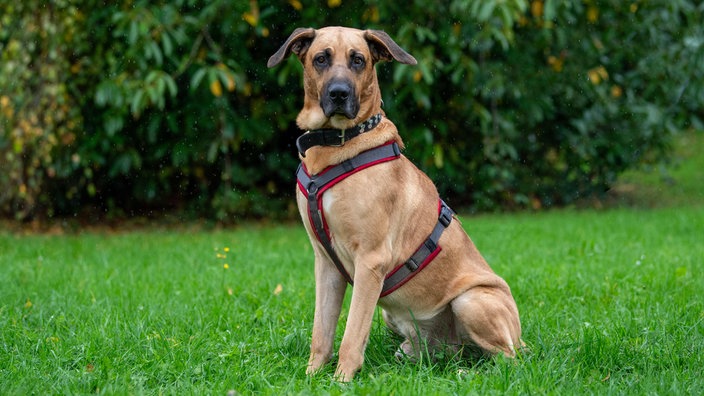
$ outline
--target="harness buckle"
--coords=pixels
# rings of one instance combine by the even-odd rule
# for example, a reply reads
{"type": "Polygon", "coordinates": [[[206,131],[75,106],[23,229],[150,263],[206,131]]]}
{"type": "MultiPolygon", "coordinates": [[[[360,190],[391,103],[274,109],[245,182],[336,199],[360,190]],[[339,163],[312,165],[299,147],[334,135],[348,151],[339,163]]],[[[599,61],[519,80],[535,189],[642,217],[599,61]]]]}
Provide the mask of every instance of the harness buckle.
{"type": "Polygon", "coordinates": [[[415,272],[418,269],[419,265],[413,258],[413,257],[409,258],[404,264],[411,272],[415,272]]]}
{"type": "Polygon", "coordinates": [[[452,218],[452,210],[447,207],[447,206],[443,204],[438,220],[445,228],[447,228],[451,222],[452,218]]]}
{"type": "Polygon", "coordinates": [[[436,242],[429,238],[423,243],[430,253],[434,252],[437,248],[438,247],[436,242]]]}
{"type": "Polygon", "coordinates": [[[310,195],[314,197],[317,193],[319,188],[318,187],[316,183],[312,180],[311,180],[306,189],[310,195]]]}

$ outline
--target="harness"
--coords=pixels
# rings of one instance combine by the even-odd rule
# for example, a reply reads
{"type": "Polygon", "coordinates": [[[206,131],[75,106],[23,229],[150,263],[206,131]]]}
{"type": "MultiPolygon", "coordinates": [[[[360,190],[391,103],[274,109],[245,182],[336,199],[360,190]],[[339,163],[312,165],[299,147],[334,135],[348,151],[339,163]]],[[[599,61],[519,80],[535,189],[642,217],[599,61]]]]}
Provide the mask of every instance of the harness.
{"type": "MultiPolygon", "coordinates": [[[[309,219],[316,237],[323,246],[333,263],[349,284],[353,286],[353,281],[336,253],[332,244],[330,232],[324,216],[322,195],[331,187],[353,174],[369,167],[386,162],[398,159],[401,155],[399,146],[394,141],[361,153],[355,157],[334,166],[330,167],[315,175],[310,175],[302,162],[299,166],[297,172],[297,183],[300,190],[307,198],[309,219]]],[[[399,265],[386,276],[380,297],[384,297],[397,289],[407,282],[434,259],[441,251],[438,241],[443,232],[451,223],[453,212],[443,201],[439,199],[438,206],[438,221],[430,234],[409,259],[399,265]]]]}

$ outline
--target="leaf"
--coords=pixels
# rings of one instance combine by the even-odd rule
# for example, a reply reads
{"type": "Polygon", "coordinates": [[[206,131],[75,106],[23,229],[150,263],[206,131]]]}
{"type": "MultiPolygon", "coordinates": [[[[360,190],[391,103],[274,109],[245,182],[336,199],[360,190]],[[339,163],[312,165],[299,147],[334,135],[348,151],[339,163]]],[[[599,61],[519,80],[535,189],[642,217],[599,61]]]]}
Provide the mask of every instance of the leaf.
{"type": "Polygon", "coordinates": [[[220,97],[222,94],[222,86],[219,80],[216,79],[210,82],[210,90],[212,94],[216,97],[220,97]]]}
{"type": "Polygon", "coordinates": [[[144,109],[145,105],[144,90],[138,90],[133,97],[130,106],[130,110],[134,117],[138,118],[142,110],[144,109]]]}
{"type": "Polygon", "coordinates": [[[443,167],[444,163],[444,154],[442,145],[438,143],[437,142],[434,146],[433,155],[434,163],[436,168],[440,169],[443,167]]]}
{"type": "Polygon", "coordinates": [[[178,91],[176,83],[172,76],[168,75],[169,74],[164,74],[163,79],[169,92],[169,93],[172,97],[176,97],[178,91]]]}
{"type": "Polygon", "coordinates": [[[551,21],[555,19],[556,15],[556,4],[555,0],[545,0],[543,9],[544,15],[544,19],[547,21],[551,21]]]}
{"type": "Polygon", "coordinates": [[[201,67],[194,73],[191,79],[190,84],[190,89],[191,91],[195,91],[198,87],[205,76],[208,70],[207,68],[203,67],[201,67]]]}
{"type": "Polygon", "coordinates": [[[488,21],[492,15],[493,12],[496,5],[496,2],[493,0],[488,0],[483,3],[483,4],[478,13],[477,18],[479,21],[484,22],[488,21]]]}
{"type": "Polygon", "coordinates": [[[169,34],[165,32],[161,35],[162,41],[163,52],[168,58],[172,53],[173,49],[173,45],[172,40],[169,34]]]}
{"type": "Polygon", "coordinates": [[[283,288],[281,284],[277,284],[273,292],[274,295],[277,296],[283,291],[283,288]]]}
{"type": "Polygon", "coordinates": [[[148,46],[147,49],[148,47],[151,51],[150,52],[155,61],[158,66],[161,66],[163,63],[163,57],[161,49],[155,41],[151,41],[148,46]]]}

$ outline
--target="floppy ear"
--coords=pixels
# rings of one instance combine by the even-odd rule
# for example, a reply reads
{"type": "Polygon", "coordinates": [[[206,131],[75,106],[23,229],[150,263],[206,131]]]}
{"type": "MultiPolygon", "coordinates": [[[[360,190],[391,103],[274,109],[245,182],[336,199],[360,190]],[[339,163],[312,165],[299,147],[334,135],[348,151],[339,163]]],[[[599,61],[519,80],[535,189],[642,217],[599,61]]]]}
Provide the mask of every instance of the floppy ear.
{"type": "Polygon", "coordinates": [[[301,58],[310,45],[315,35],[315,29],[311,28],[296,28],[294,31],[276,53],[269,58],[266,66],[270,68],[279,64],[284,59],[289,56],[293,52],[300,58],[301,58]]]}
{"type": "Polygon", "coordinates": [[[390,36],[383,31],[377,30],[366,30],[364,36],[368,43],[375,62],[382,60],[390,61],[395,60],[401,63],[413,65],[417,64],[416,59],[396,44],[390,36]]]}

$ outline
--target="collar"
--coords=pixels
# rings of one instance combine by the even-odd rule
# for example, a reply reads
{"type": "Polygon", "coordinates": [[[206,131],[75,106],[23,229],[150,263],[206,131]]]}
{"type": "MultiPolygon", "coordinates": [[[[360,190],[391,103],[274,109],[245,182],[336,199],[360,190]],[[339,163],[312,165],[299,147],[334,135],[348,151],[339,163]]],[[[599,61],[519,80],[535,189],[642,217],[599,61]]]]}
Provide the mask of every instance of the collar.
{"type": "Polygon", "coordinates": [[[305,152],[310,148],[316,146],[342,146],[345,142],[373,129],[379,124],[382,118],[382,114],[378,113],[365,121],[351,128],[345,129],[318,129],[309,131],[299,137],[296,142],[296,145],[300,154],[305,158],[305,152]]]}

